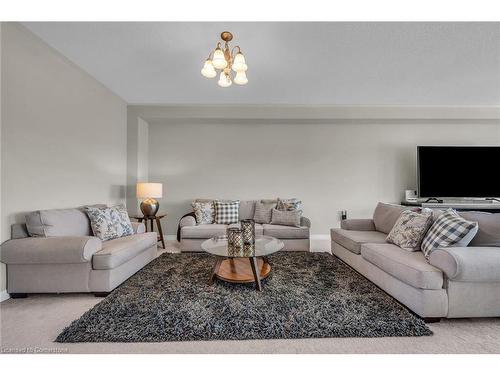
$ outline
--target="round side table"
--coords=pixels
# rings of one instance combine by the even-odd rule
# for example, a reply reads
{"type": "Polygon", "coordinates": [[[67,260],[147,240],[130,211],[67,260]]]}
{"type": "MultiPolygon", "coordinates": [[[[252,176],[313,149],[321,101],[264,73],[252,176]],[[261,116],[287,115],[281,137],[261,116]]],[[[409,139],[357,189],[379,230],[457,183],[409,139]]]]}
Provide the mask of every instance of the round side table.
{"type": "Polygon", "coordinates": [[[157,241],[162,243],[163,249],[165,249],[165,244],[161,225],[160,220],[168,215],[164,214],[162,214],[153,216],[135,215],[130,217],[138,220],[139,223],[145,222],[146,232],[148,232],[148,220],[150,224],[150,232],[154,232],[154,222],[156,222],[157,227],[159,235],[158,239],[159,240],[157,241]]]}

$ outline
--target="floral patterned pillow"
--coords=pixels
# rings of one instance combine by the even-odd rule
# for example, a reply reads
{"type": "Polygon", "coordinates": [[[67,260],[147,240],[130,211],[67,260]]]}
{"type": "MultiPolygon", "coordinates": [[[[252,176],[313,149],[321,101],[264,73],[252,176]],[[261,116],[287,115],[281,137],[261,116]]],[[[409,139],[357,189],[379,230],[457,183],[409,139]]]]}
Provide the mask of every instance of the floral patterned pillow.
{"type": "Polygon", "coordinates": [[[97,237],[104,241],[131,235],[134,233],[126,208],[122,205],[117,205],[119,206],[101,208],[95,207],[86,207],[86,212],[90,220],[93,233],[97,237]]]}
{"type": "Polygon", "coordinates": [[[387,242],[394,244],[408,251],[419,251],[421,243],[425,235],[432,223],[432,210],[423,208],[420,213],[408,210],[402,212],[386,239],[387,242]]]}
{"type": "Polygon", "coordinates": [[[200,202],[194,201],[192,203],[192,207],[195,214],[196,221],[198,225],[203,224],[210,224],[214,223],[215,217],[215,212],[214,205],[213,201],[207,202],[200,202]]]}
{"type": "Polygon", "coordinates": [[[284,199],[278,198],[276,208],[277,210],[286,211],[293,211],[298,210],[296,211],[301,211],[302,201],[296,198],[286,199],[284,199]]]}

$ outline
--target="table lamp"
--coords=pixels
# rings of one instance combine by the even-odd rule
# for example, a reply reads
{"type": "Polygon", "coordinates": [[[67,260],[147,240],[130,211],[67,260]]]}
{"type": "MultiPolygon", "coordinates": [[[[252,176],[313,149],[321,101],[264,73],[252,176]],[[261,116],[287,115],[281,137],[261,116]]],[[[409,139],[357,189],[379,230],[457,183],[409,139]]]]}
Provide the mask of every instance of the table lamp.
{"type": "Polygon", "coordinates": [[[158,211],[159,207],[159,202],[154,198],[162,198],[162,183],[137,183],[136,188],[136,197],[144,199],[140,204],[140,208],[144,216],[148,217],[155,216],[158,211]]]}

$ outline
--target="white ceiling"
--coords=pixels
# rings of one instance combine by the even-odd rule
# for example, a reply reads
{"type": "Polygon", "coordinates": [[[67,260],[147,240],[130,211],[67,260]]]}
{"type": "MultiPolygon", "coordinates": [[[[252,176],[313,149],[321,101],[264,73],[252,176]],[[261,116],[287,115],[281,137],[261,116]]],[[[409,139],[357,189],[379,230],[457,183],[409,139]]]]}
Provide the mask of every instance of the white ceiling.
{"type": "Polygon", "coordinates": [[[29,29],[131,104],[317,104],[340,105],[500,105],[500,23],[256,23],[178,23],[174,22],[154,23],[60,23],[23,23],[29,29]],[[239,44],[247,57],[249,83],[245,86],[235,86],[224,89],[217,86],[216,79],[209,80],[200,75],[202,64],[224,29],[234,33],[233,45],[239,44]]]}

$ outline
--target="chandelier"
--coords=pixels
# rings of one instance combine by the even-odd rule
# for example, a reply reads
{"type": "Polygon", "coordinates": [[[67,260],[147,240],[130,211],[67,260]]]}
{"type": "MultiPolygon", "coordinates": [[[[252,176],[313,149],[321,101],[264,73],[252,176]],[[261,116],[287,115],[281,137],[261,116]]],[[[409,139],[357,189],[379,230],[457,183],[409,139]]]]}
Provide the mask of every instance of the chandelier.
{"type": "Polygon", "coordinates": [[[228,87],[232,85],[232,82],[239,85],[244,85],[248,83],[248,80],[246,76],[247,67],[244,56],[241,51],[240,47],[236,46],[230,49],[229,42],[233,39],[233,35],[227,31],[221,32],[221,39],[225,42],[223,49],[221,46],[221,42],[218,42],[215,50],[210,53],[201,71],[202,75],[208,78],[213,78],[217,76],[217,70],[220,70],[218,85],[221,87],[228,87]],[[236,73],[233,79],[231,70],[236,73]],[[234,53],[236,48],[237,50],[236,54],[234,53]]]}

